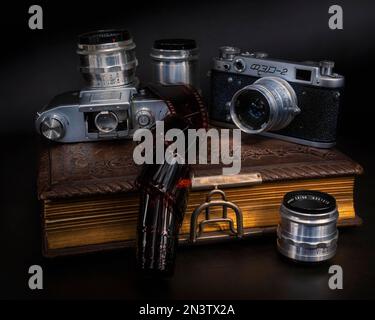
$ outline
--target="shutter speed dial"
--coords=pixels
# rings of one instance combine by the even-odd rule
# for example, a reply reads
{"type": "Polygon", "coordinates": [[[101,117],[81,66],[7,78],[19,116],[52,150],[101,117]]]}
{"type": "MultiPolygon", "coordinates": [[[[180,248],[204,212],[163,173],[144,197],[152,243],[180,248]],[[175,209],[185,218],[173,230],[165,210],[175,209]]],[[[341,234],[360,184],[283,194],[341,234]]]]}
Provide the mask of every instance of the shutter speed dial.
{"type": "Polygon", "coordinates": [[[40,126],[40,130],[43,136],[51,140],[58,140],[62,138],[65,134],[65,127],[64,122],[62,118],[57,116],[49,116],[43,120],[40,126]]]}
{"type": "Polygon", "coordinates": [[[135,116],[136,123],[141,127],[145,127],[153,123],[153,116],[149,110],[147,109],[142,109],[138,111],[135,116]]]}

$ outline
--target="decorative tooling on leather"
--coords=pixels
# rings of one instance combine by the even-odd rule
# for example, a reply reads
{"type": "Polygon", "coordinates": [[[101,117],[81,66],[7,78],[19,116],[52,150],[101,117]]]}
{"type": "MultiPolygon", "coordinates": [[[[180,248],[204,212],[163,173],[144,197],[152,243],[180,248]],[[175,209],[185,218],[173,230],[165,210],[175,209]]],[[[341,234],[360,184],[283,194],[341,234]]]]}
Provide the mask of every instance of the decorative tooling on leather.
{"type": "MultiPolygon", "coordinates": [[[[133,163],[132,155],[133,141],[122,141],[69,144],[55,144],[44,147],[40,159],[38,185],[39,199],[47,199],[135,191],[134,183],[140,168],[133,163]]],[[[335,149],[327,150],[295,145],[284,141],[256,136],[248,136],[242,135],[242,160],[241,173],[257,172],[261,174],[263,182],[267,181],[306,178],[311,178],[362,174],[363,168],[335,149]]],[[[192,165],[196,176],[218,175],[222,173],[222,165],[198,165],[192,165]]]]}

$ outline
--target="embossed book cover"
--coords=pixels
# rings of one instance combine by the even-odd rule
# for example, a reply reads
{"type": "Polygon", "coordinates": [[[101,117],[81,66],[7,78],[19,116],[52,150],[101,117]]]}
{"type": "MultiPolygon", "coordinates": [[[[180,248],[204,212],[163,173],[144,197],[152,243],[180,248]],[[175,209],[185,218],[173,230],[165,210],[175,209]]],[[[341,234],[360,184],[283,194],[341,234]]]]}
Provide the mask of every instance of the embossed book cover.
{"type": "MultiPolygon", "coordinates": [[[[336,197],[339,211],[339,225],[356,225],[361,222],[355,213],[353,197],[355,177],[363,172],[361,166],[335,149],[318,149],[273,139],[243,134],[241,148],[241,170],[239,174],[231,176],[222,176],[223,164],[194,164],[194,176],[191,182],[188,205],[180,233],[180,243],[190,244],[203,242],[236,239],[241,232],[241,237],[267,232],[274,232],[279,219],[279,207],[283,196],[286,192],[303,189],[318,190],[330,193],[336,197]],[[227,203],[227,212],[223,212],[223,206],[215,206],[215,201],[227,203]]],[[[133,149],[135,145],[132,141],[109,141],[96,143],[60,144],[44,145],[41,149],[39,162],[38,195],[42,203],[42,218],[45,256],[51,256],[80,253],[119,248],[134,245],[138,212],[138,194],[134,183],[140,168],[133,163],[133,149]]]]}

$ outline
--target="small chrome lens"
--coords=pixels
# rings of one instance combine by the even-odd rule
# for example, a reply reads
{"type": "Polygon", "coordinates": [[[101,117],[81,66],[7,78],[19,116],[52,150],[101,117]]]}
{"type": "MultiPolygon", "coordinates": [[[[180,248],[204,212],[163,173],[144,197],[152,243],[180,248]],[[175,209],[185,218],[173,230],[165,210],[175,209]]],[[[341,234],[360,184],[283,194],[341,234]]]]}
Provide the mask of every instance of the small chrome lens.
{"type": "Polygon", "coordinates": [[[153,82],[164,84],[185,84],[190,85],[199,90],[199,50],[195,41],[191,39],[162,39],[155,41],[150,55],[152,59],[153,77],[153,82]]]}
{"type": "Polygon", "coordinates": [[[336,225],[338,218],[338,212],[335,199],[330,195],[323,192],[302,190],[302,191],[291,192],[286,194],[280,209],[281,219],[277,232],[278,237],[277,242],[278,249],[281,254],[293,260],[303,262],[318,262],[327,260],[334,256],[337,246],[338,233],[336,225]]]}
{"type": "Polygon", "coordinates": [[[275,77],[265,77],[259,79],[252,84],[241,89],[234,94],[230,106],[230,113],[233,121],[242,131],[249,133],[259,133],[265,131],[269,131],[280,130],[288,125],[300,111],[297,105],[297,97],[293,89],[288,82],[283,79],[275,77]]]}
{"type": "Polygon", "coordinates": [[[104,133],[109,133],[113,131],[117,128],[119,121],[117,116],[115,113],[108,111],[102,111],[95,116],[95,120],[94,120],[96,128],[101,132],[104,133]]]}

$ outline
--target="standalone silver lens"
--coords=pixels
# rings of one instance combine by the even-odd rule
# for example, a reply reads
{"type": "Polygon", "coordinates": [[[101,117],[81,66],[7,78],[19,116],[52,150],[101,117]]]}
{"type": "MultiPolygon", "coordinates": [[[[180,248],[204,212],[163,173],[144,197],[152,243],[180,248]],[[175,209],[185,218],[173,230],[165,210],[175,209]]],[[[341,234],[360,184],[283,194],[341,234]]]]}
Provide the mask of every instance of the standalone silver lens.
{"type": "Polygon", "coordinates": [[[338,216],[335,199],[330,195],[321,192],[320,191],[301,191],[291,192],[285,195],[280,211],[281,215],[281,220],[277,232],[278,237],[277,242],[279,252],[283,255],[296,261],[305,262],[318,262],[327,260],[334,256],[337,246],[338,232],[336,227],[338,216]]]}
{"type": "Polygon", "coordinates": [[[80,70],[88,85],[95,88],[121,86],[132,84],[135,80],[135,71],[138,64],[135,53],[135,45],[129,32],[125,30],[103,30],[84,34],[79,37],[78,50],[77,52],[80,57],[80,70]]]}
{"type": "Polygon", "coordinates": [[[117,116],[115,113],[108,111],[102,111],[95,116],[95,120],[94,120],[96,128],[101,132],[104,133],[109,133],[113,131],[117,128],[119,121],[117,116]]]}
{"type": "Polygon", "coordinates": [[[232,98],[230,108],[231,117],[234,123],[243,131],[249,133],[258,133],[268,131],[280,130],[288,125],[300,111],[297,105],[297,97],[294,90],[286,80],[275,77],[263,77],[254,82],[253,84],[245,87],[236,92],[232,98]]]}
{"type": "Polygon", "coordinates": [[[199,50],[194,40],[184,39],[164,39],[155,41],[150,55],[152,59],[153,77],[153,82],[164,84],[187,84],[199,89],[199,65],[198,61],[199,55],[199,50]]]}

